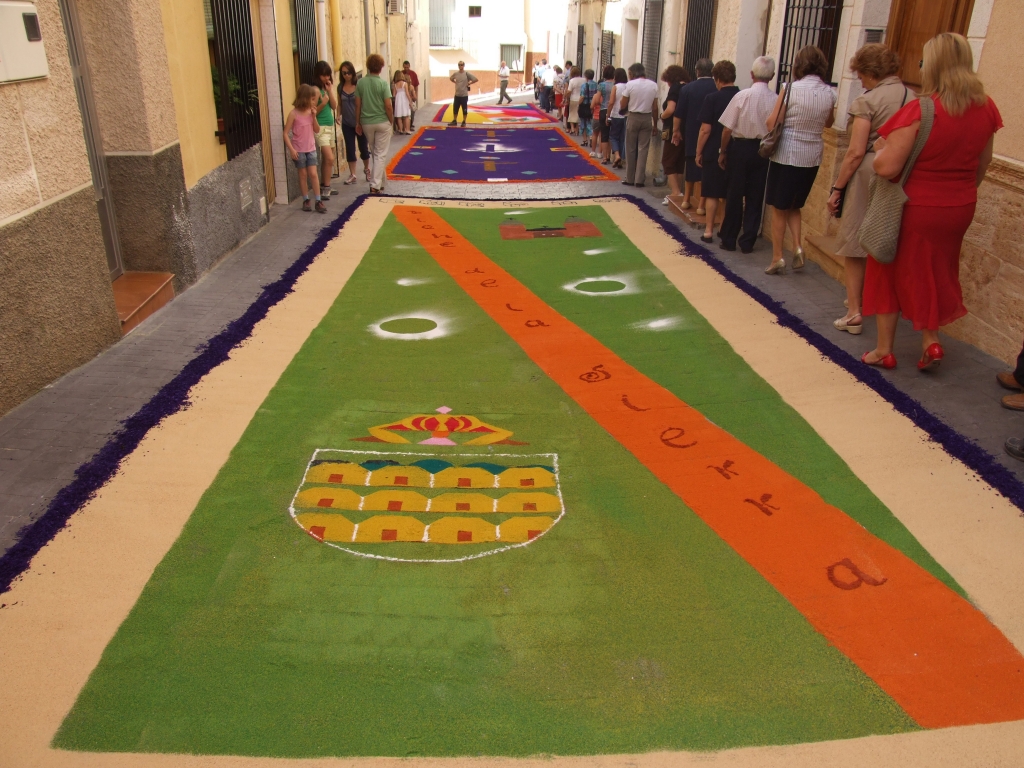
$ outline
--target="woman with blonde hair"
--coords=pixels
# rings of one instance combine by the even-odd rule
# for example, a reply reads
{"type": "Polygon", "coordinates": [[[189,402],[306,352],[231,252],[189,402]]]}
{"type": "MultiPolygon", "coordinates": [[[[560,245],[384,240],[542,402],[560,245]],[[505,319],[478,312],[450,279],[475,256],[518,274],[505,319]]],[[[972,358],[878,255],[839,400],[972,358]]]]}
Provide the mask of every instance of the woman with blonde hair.
{"type": "Polygon", "coordinates": [[[964,36],[944,32],[924,44],[921,99],[912,100],[880,128],[873,169],[881,178],[898,181],[913,148],[921,122],[921,100],[930,98],[934,103],[934,121],[930,132],[903,189],[909,198],[904,207],[895,260],[888,265],[869,259],[865,282],[863,314],[877,314],[878,346],[861,357],[864,363],[893,369],[897,364],[892,350],[900,312],[922,333],[922,355],[917,364],[919,371],[936,367],[945,355],[938,336],[938,328],[966,315],[959,278],[959,259],[963,238],[974,216],[978,189],[992,158],[994,134],[1003,124],[998,110],[974,72],[972,51],[964,36]]]}
{"type": "Polygon", "coordinates": [[[392,83],[392,94],[394,106],[394,120],[396,131],[399,135],[410,135],[411,106],[412,100],[411,87],[405,74],[401,71],[396,71],[392,83]]]}
{"type": "Polygon", "coordinates": [[[841,220],[836,243],[836,255],[843,256],[848,312],[832,324],[836,329],[857,335],[862,332],[861,305],[867,254],[859,244],[858,233],[867,209],[869,184],[873,176],[874,146],[879,137],[879,129],[913,96],[898,76],[901,61],[896,53],[883,44],[873,43],[860,48],[850,60],[850,69],[860,80],[865,91],[850,104],[847,128],[849,145],[827,203],[830,214],[841,220]]]}

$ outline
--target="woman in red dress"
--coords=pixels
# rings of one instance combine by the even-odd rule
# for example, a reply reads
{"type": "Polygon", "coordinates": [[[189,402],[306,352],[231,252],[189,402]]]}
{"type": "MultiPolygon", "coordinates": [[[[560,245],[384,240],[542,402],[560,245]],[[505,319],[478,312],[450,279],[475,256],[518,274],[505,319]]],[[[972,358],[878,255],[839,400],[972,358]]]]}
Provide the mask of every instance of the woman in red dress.
{"type": "MultiPolygon", "coordinates": [[[[959,278],[959,259],[963,238],[974,216],[978,189],[992,157],[994,134],[1002,125],[1000,114],[973,70],[973,56],[967,40],[959,34],[943,33],[925,43],[922,72],[922,98],[931,98],[935,104],[934,125],[904,188],[909,199],[904,208],[896,257],[890,265],[868,259],[865,282],[863,315],[877,314],[877,347],[862,356],[864,363],[893,369],[897,364],[892,350],[900,312],[922,333],[922,356],[917,365],[920,371],[936,367],[945,354],[938,338],[938,328],[966,315],[959,278]]],[[[898,181],[917,136],[921,115],[920,100],[912,100],[880,128],[873,168],[880,178],[898,181]]]]}

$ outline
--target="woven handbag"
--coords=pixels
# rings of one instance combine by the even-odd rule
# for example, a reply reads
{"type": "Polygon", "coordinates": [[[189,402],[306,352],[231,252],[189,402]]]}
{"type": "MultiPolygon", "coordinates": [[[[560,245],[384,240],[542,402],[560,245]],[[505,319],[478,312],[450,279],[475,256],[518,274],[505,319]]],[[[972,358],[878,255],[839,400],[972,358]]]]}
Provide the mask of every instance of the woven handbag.
{"type": "Polygon", "coordinates": [[[904,186],[930,134],[934,121],[934,103],[930,97],[920,98],[921,114],[920,128],[911,153],[904,167],[899,183],[893,183],[876,175],[872,179],[869,186],[869,201],[864,219],[858,231],[858,239],[862,248],[878,262],[889,264],[895,259],[900,231],[903,210],[908,197],[904,191],[904,186]]]}
{"type": "Polygon", "coordinates": [[[775,125],[761,140],[758,151],[760,156],[764,158],[769,159],[773,156],[777,148],[778,143],[782,136],[783,125],[788,107],[792,84],[792,80],[786,87],[786,93],[783,108],[775,125]]]}

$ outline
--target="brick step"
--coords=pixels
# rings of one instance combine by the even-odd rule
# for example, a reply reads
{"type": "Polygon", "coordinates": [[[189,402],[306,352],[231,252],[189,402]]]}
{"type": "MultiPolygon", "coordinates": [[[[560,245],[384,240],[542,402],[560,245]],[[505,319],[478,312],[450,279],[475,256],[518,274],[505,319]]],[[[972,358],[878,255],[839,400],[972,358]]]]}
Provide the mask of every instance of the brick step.
{"type": "Polygon", "coordinates": [[[842,283],[845,279],[844,258],[835,254],[835,247],[836,237],[825,235],[810,235],[805,238],[805,252],[808,259],[818,264],[824,272],[834,279],[842,283]]]}
{"type": "Polygon", "coordinates": [[[160,272],[126,272],[112,282],[115,304],[121,325],[122,335],[126,335],[143,321],[174,298],[173,274],[160,272]]]}

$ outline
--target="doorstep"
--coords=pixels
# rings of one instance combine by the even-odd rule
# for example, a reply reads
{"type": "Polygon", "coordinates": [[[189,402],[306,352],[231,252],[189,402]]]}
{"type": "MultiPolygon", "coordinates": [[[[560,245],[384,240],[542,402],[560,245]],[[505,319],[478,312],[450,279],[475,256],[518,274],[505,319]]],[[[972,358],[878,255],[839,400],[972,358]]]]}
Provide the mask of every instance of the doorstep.
{"type": "Polygon", "coordinates": [[[126,335],[143,321],[174,298],[173,274],[161,272],[126,272],[112,282],[115,304],[121,326],[122,335],[126,335]]]}

